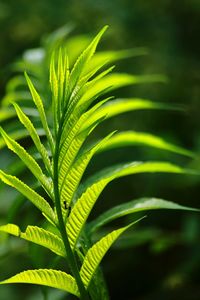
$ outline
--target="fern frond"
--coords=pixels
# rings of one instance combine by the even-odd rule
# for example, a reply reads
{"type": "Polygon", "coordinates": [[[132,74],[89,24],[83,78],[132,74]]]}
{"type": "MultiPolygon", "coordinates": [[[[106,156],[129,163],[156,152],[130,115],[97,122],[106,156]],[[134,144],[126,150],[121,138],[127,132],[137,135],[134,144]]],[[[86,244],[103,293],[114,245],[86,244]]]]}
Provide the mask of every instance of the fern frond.
{"type": "Polygon", "coordinates": [[[4,121],[17,116],[27,130],[13,129],[11,123],[9,135],[1,128],[0,148],[6,144],[21,160],[30,170],[37,180],[32,186],[37,187],[39,182],[53,201],[53,208],[48,201],[33,189],[19,179],[0,170],[0,179],[5,183],[14,188],[33,203],[42,213],[49,222],[59,231],[58,235],[37,226],[28,226],[23,233],[16,224],[9,224],[0,226],[0,230],[47,248],[57,255],[65,258],[73,277],[65,272],[44,269],[24,271],[0,283],[0,284],[15,283],[30,283],[53,287],[64,290],[82,299],[88,299],[88,292],[93,299],[91,281],[97,270],[102,259],[116,239],[127,229],[138,221],[109,233],[92,246],[90,242],[91,234],[100,227],[117,218],[141,211],[157,209],[171,209],[196,210],[164,200],[152,198],[138,199],[112,208],[98,217],[86,227],[87,233],[81,249],[77,243],[91,211],[103,189],[112,181],[124,176],[142,173],[154,173],[195,174],[195,171],[188,170],[171,163],[159,161],[148,162],[136,161],[109,167],[88,178],[84,184],[80,183],[87,167],[94,155],[100,152],[124,146],[141,145],[157,148],[188,156],[194,157],[193,153],[149,133],[129,131],[114,135],[112,133],[96,143],[89,145],[88,138],[92,132],[102,121],[128,111],[158,109],[176,110],[177,107],[144,99],[137,98],[110,100],[113,98],[105,95],[109,92],[119,88],[137,84],[157,82],[165,82],[166,78],[161,75],[132,75],[124,73],[111,73],[114,67],[109,65],[120,59],[137,55],[144,55],[147,51],[141,48],[121,51],[111,51],[96,53],[96,49],[107,27],[106,25],[91,41],[84,39],[77,47],[73,46],[81,39],[67,41],[64,45],[60,43],[66,33],[66,29],[49,41],[50,49],[40,49],[47,62],[51,56],[49,78],[50,83],[51,97],[45,97],[47,102],[51,98],[52,102],[42,103],[42,91],[49,92],[45,85],[40,92],[41,80],[41,72],[28,60],[31,72],[35,79],[35,85],[25,72],[25,77],[30,93],[24,89],[24,79],[18,78],[8,87],[8,94],[3,100],[4,110],[0,115],[0,121],[4,121]],[[15,139],[27,137],[29,132],[37,151],[31,156],[15,139]],[[41,142],[40,135],[46,137],[49,146],[41,142]],[[6,106],[14,100],[15,111],[6,106]],[[15,102],[22,102],[28,100],[21,109],[15,102]],[[83,264],[79,271],[77,255],[83,264]],[[39,119],[43,128],[35,128],[39,119]],[[47,171],[48,175],[43,174],[43,163],[47,171]],[[71,55],[68,49],[76,48],[71,55]],[[52,129],[50,120],[49,115],[53,118],[52,129]],[[47,111],[48,107],[52,107],[52,112],[47,111]],[[38,118],[32,120],[29,116],[38,118]],[[56,44],[52,45],[55,37],[56,44]],[[37,161],[42,159],[42,164],[37,161]]]}

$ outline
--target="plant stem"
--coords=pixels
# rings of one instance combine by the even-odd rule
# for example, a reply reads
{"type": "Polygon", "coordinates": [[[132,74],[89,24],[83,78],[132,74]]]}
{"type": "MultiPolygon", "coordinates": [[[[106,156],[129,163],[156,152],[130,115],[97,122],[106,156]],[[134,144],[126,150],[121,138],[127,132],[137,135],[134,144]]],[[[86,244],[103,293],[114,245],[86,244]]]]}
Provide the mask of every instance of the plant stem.
{"type": "Polygon", "coordinates": [[[47,291],[43,286],[41,290],[42,292],[43,298],[44,300],[48,300],[48,292],[47,291]]]}
{"type": "Polygon", "coordinates": [[[59,177],[58,170],[58,160],[59,152],[60,134],[61,136],[60,130],[59,130],[56,143],[54,155],[54,188],[55,204],[58,218],[59,226],[60,231],[62,238],[66,251],[67,257],[67,261],[71,270],[72,273],[77,283],[79,289],[80,295],[80,299],[83,300],[89,300],[89,297],[80,276],[79,271],[75,257],[70,245],[66,230],[66,227],[63,218],[60,200],[58,181],[58,175],[59,177]]]}

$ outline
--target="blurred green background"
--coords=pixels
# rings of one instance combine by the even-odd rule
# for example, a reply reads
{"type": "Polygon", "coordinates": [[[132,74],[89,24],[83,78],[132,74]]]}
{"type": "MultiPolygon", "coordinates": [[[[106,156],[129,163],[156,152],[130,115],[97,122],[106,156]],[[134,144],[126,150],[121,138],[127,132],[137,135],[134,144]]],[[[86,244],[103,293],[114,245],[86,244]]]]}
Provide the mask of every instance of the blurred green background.
{"type": "MultiPolygon", "coordinates": [[[[44,0],[40,1],[18,0],[0,0],[0,35],[1,39],[0,56],[0,96],[4,96],[6,83],[12,75],[11,66],[20,57],[26,49],[38,47],[51,32],[66,24],[73,28],[71,35],[80,34],[94,34],[107,23],[110,27],[100,47],[106,50],[117,50],[138,47],[147,47],[149,54],[145,56],[124,60],[116,65],[117,70],[135,74],[166,74],[169,83],[140,85],[119,90],[114,95],[129,97],[131,96],[148,98],[156,101],[183,104],[186,112],[134,112],[125,114],[107,122],[97,132],[98,136],[116,129],[121,130],[136,130],[152,132],[198,153],[200,152],[200,58],[200,0],[176,1],[164,0],[160,1],[132,0],[78,0],[44,0]]],[[[134,230],[130,232],[108,253],[103,262],[103,267],[112,299],[141,300],[178,300],[200,300],[200,237],[199,215],[195,213],[157,211],[149,213],[147,218],[134,230]]],[[[195,177],[168,175],[138,175],[133,177],[120,179],[107,187],[96,205],[96,214],[114,205],[142,196],[154,196],[174,201],[188,206],[199,207],[199,179],[195,177]]],[[[146,159],[168,160],[190,167],[200,169],[200,160],[193,161],[175,155],[149,149],[137,148],[128,148],[103,155],[99,155],[94,164],[89,167],[88,174],[102,166],[113,162],[146,159]]],[[[31,254],[23,244],[23,251],[5,254],[2,245],[0,249],[0,257],[1,279],[29,267],[31,254]]],[[[27,286],[2,286],[0,290],[0,300],[41,299],[40,288],[27,286]]],[[[65,299],[62,293],[52,292],[50,300],[65,299]]],[[[1,206],[1,219],[6,220],[7,208],[1,206]]],[[[29,222],[30,216],[23,215],[24,225],[29,222]]],[[[11,238],[9,249],[17,240],[11,238]]],[[[34,225],[34,212],[31,221],[34,225]]]]}

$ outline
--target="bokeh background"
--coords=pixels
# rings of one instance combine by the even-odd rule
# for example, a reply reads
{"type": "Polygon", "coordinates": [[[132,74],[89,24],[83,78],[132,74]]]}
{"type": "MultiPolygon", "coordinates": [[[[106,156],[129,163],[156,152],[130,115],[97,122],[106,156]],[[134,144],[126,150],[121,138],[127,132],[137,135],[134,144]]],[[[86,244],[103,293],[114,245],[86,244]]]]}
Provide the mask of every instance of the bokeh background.
{"type": "MultiPolygon", "coordinates": [[[[200,0],[163,0],[159,1],[155,0],[92,0],[44,0],[40,1],[18,0],[0,0],[0,96],[4,97],[6,84],[12,75],[11,66],[28,49],[40,46],[48,35],[65,24],[73,28],[71,34],[94,34],[107,23],[110,27],[100,47],[106,50],[117,50],[138,47],[147,47],[148,55],[124,60],[116,65],[117,70],[134,74],[164,74],[169,78],[166,84],[145,84],[122,89],[116,92],[115,96],[140,97],[162,102],[176,103],[184,106],[184,112],[149,112],[145,111],[128,113],[108,121],[96,132],[98,136],[116,129],[121,130],[139,130],[157,134],[198,154],[200,149],[200,0]]],[[[145,220],[117,243],[103,261],[103,268],[112,299],[141,300],[176,300],[200,300],[200,218],[198,213],[156,211],[149,213],[145,220]]],[[[200,208],[199,195],[200,180],[196,176],[160,175],[139,175],[121,179],[109,185],[103,193],[98,202],[93,217],[113,205],[139,197],[154,196],[178,202],[182,204],[200,208]]],[[[108,164],[121,161],[148,159],[169,160],[188,167],[200,169],[200,159],[193,160],[160,151],[139,147],[119,150],[99,156],[89,168],[88,173],[108,164]]],[[[1,279],[24,269],[30,265],[31,250],[26,246],[17,253],[14,244],[18,243],[12,238],[9,245],[13,251],[6,253],[0,244],[0,257],[1,279]]],[[[39,287],[22,286],[2,286],[0,290],[0,300],[43,299],[39,287]]],[[[20,213],[18,223],[28,224],[29,220],[34,224],[34,212],[31,216],[20,213]]],[[[5,220],[10,207],[5,207],[0,203],[2,224],[5,220]]],[[[63,293],[52,291],[49,300],[64,299],[63,293]]],[[[41,267],[44,262],[38,258],[37,264],[41,267]]]]}

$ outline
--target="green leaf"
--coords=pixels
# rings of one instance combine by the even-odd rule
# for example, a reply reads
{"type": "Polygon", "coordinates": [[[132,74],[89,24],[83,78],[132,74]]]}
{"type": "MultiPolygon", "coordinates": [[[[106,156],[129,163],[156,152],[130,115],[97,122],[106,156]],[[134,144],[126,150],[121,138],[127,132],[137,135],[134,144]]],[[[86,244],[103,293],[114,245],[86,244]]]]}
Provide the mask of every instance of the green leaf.
{"type": "Polygon", "coordinates": [[[0,226],[0,230],[1,232],[5,232],[19,237],[23,239],[37,244],[47,248],[58,255],[63,256],[61,257],[66,257],[66,254],[64,246],[62,241],[59,237],[52,233],[42,228],[40,228],[36,226],[28,226],[25,232],[21,232],[20,228],[17,225],[13,224],[8,224],[0,226]]]}
{"type": "Polygon", "coordinates": [[[7,174],[1,170],[0,171],[0,178],[3,182],[12,187],[13,187],[30,200],[38,209],[54,223],[55,223],[55,217],[54,213],[52,209],[46,200],[32,189],[27,185],[23,182],[18,179],[17,177],[13,176],[7,174]]]}
{"type": "Polygon", "coordinates": [[[125,50],[115,51],[102,51],[95,53],[95,54],[91,60],[90,64],[87,65],[85,69],[85,73],[87,73],[101,64],[112,63],[122,59],[144,55],[148,54],[147,53],[147,49],[139,47],[137,48],[129,49],[125,50]]]}
{"type": "MultiPolygon", "coordinates": [[[[9,136],[15,140],[21,139],[28,136],[27,131],[23,129],[22,129],[15,131],[11,133],[9,133],[9,136]]],[[[4,148],[6,145],[5,140],[2,138],[0,138],[0,149],[4,148]]]]}
{"type": "Polygon", "coordinates": [[[90,82],[91,83],[93,83],[99,79],[105,76],[109,73],[114,69],[114,66],[110,67],[107,69],[101,72],[95,77],[94,76],[97,72],[105,66],[105,62],[104,64],[100,64],[95,67],[97,68],[91,68],[93,69],[81,78],[83,79],[81,79],[79,84],[82,86],[93,77],[94,77],[90,82]]]}
{"type": "Polygon", "coordinates": [[[65,112],[66,106],[68,103],[69,97],[68,99],[69,79],[69,66],[68,57],[66,53],[66,49],[62,49],[60,48],[58,52],[56,51],[52,54],[50,66],[50,82],[52,94],[52,102],[54,117],[54,124],[56,131],[55,130],[56,134],[58,130],[58,125],[61,121],[62,116],[65,112]]]}
{"type": "Polygon", "coordinates": [[[19,237],[21,233],[20,229],[17,225],[13,224],[9,224],[11,223],[4,225],[0,226],[0,231],[3,232],[11,234],[15,236],[19,237]]]}
{"type": "Polygon", "coordinates": [[[94,84],[90,82],[86,85],[86,89],[84,94],[81,98],[79,102],[79,105],[88,101],[96,95],[97,95],[103,91],[108,90],[110,91],[118,88],[130,85],[142,83],[157,82],[162,82],[165,80],[163,76],[159,75],[139,76],[141,75],[132,75],[124,73],[113,73],[105,77],[101,78],[97,81],[95,79],[94,84]]]}
{"type": "Polygon", "coordinates": [[[192,173],[192,171],[184,169],[176,165],[170,163],[164,162],[133,162],[131,163],[123,164],[111,167],[104,170],[98,173],[93,176],[85,183],[82,194],[75,204],[69,216],[67,224],[67,231],[68,235],[72,248],[74,248],[77,242],[78,238],[87,219],[93,207],[99,196],[108,183],[117,178],[129,175],[140,173],[153,173],[157,172],[172,173],[192,173]]]}
{"type": "Polygon", "coordinates": [[[45,247],[49,249],[58,255],[64,257],[66,257],[66,253],[63,242],[58,236],[42,228],[40,228],[36,226],[28,226],[25,232],[24,233],[22,232],[20,237],[29,241],[33,242],[37,244],[45,247]]]}
{"type": "Polygon", "coordinates": [[[112,133],[110,134],[88,150],[84,151],[83,152],[77,159],[71,167],[69,171],[66,175],[60,194],[61,200],[61,204],[65,203],[64,202],[68,204],[69,207],[77,188],[80,181],[87,166],[95,153],[109,140],[113,133],[112,133]]]}
{"type": "Polygon", "coordinates": [[[49,129],[48,125],[44,108],[43,103],[40,97],[40,96],[33,85],[32,81],[31,80],[27,74],[25,72],[25,77],[27,81],[29,88],[30,91],[34,102],[38,110],[42,124],[47,136],[49,143],[51,147],[52,152],[54,148],[54,143],[52,135],[49,129]]]}
{"type": "Polygon", "coordinates": [[[0,132],[5,141],[5,142],[10,150],[11,150],[19,156],[19,157],[25,164],[30,170],[36,178],[37,178],[48,193],[50,195],[52,194],[51,187],[51,186],[48,179],[43,173],[39,165],[38,164],[31,155],[29,155],[23,147],[10,137],[6,133],[2,128],[0,128],[0,132]]]}
{"type": "Polygon", "coordinates": [[[135,162],[124,163],[109,167],[102,170],[98,172],[86,180],[86,182],[81,186],[80,187],[80,191],[85,191],[92,184],[97,182],[100,180],[102,180],[110,178],[111,180],[124,176],[140,173],[160,173],[158,172],[165,173],[187,174],[200,174],[194,170],[189,169],[185,169],[175,164],[163,161],[152,161],[148,162],[138,161],[133,161],[135,162]]]}
{"type": "Polygon", "coordinates": [[[92,120],[103,116],[107,116],[104,118],[107,119],[126,112],[131,111],[140,110],[159,109],[164,110],[162,109],[172,110],[179,109],[175,106],[172,106],[168,104],[150,101],[151,100],[136,98],[130,98],[126,99],[118,99],[111,101],[108,102],[99,108],[85,124],[85,126],[87,126],[94,121],[92,120]]]}
{"type": "Polygon", "coordinates": [[[98,152],[102,152],[108,150],[121,147],[142,145],[160,149],[165,150],[172,152],[190,157],[195,157],[195,154],[190,151],[183,148],[170,143],[159,137],[149,133],[132,131],[128,131],[124,132],[118,133],[113,136],[99,149],[98,148],[98,152]]]}
{"type": "MultiPolygon", "coordinates": [[[[104,64],[100,64],[94,68],[88,73],[81,77],[78,83],[75,87],[73,91],[73,92],[68,91],[69,103],[68,107],[67,107],[63,110],[66,111],[65,115],[65,119],[69,118],[71,114],[75,114],[76,109],[79,104],[81,98],[89,89],[93,89],[94,87],[95,82],[99,81],[102,77],[106,76],[108,73],[112,71],[113,67],[111,67],[104,71],[100,73],[95,77],[94,77],[97,71],[98,71],[102,68],[104,64]],[[87,82],[91,77],[95,78],[88,82],[87,82]]],[[[95,93],[90,101],[87,101],[86,105],[79,105],[85,109],[81,112],[83,113],[85,112],[92,102],[95,99],[104,93],[107,89],[107,87],[105,87],[105,89],[101,88],[98,93],[95,93]]],[[[79,108],[78,106],[78,110],[79,112],[79,108]]]]}
{"type": "Polygon", "coordinates": [[[17,104],[14,104],[15,109],[19,119],[21,123],[25,126],[29,133],[39,153],[40,153],[46,168],[49,172],[51,175],[52,171],[51,164],[49,158],[48,153],[44,146],[41,142],[38,134],[37,131],[29,118],[28,118],[17,104]]]}
{"type": "Polygon", "coordinates": [[[84,104],[77,107],[73,110],[67,115],[66,115],[62,128],[62,130],[60,142],[60,154],[59,161],[62,157],[62,152],[66,152],[66,148],[69,148],[69,146],[72,141],[78,133],[78,132],[83,131],[87,132],[86,131],[89,127],[94,128],[92,124],[97,124],[98,120],[102,120],[102,118],[98,119],[100,118],[93,119],[93,122],[90,122],[89,126],[84,125],[87,120],[91,118],[94,112],[103,104],[111,99],[111,97],[109,97],[99,102],[91,108],[89,110],[87,104],[84,104]]]}
{"type": "MultiPolygon", "coordinates": [[[[17,129],[17,130],[10,132],[9,135],[12,139],[17,140],[18,140],[29,137],[29,135],[26,129],[17,129]]],[[[37,130],[37,134],[40,136],[44,136],[45,134],[44,130],[42,128],[38,128],[37,130]]],[[[6,145],[6,144],[3,138],[0,137],[0,149],[4,148],[6,145]]]]}
{"type": "MultiPolygon", "coordinates": [[[[74,162],[79,151],[84,142],[88,136],[92,131],[98,125],[101,120],[94,120],[93,124],[89,127],[82,129],[86,121],[100,105],[106,101],[104,100],[97,104],[89,110],[84,113],[78,120],[71,129],[70,126],[71,125],[69,122],[69,131],[68,131],[64,129],[62,134],[60,147],[59,158],[59,186],[62,191],[62,187],[65,183],[65,179],[71,167],[74,162]]],[[[72,118],[73,120],[73,115],[72,118]]]]}
{"type": "MultiPolygon", "coordinates": [[[[78,113],[78,117],[75,113],[71,115],[68,121],[69,122],[64,123],[60,142],[59,164],[59,168],[62,164],[62,163],[68,152],[69,154],[73,152],[73,143],[74,141],[75,145],[77,144],[76,139],[78,140],[80,138],[79,133],[86,120],[91,117],[91,116],[101,103],[93,107],[89,110],[84,113],[79,117],[79,113],[78,113]],[[71,146],[72,150],[69,150],[71,146]]],[[[77,149],[79,149],[81,145],[81,142],[80,145],[76,146],[77,149]]],[[[84,140],[87,136],[87,133],[84,138],[84,140]]]]}
{"type": "Polygon", "coordinates": [[[89,45],[82,53],[77,60],[71,72],[70,79],[70,90],[72,91],[76,85],[80,78],[85,67],[89,62],[89,61],[95,52],[97,46],[102,36],[108,27],[109,26],[104,26],[102,29],[92,41],[89,45]]]}
{"type": "Polygon", "coordinates": [[[108,234],[90,248],[87,253],[84,259],[80,272],[81,278],[86,288],[88,287],[91,280],[96,270],[104,256],[112,245],[121,234],[131,226],[136,223],[140,221],[141,219],[138,220],[128,225],[117,230],[115,230],[108,234]]]}
{"type": "Polygon", "coordinates": [[[89,224],[89,229],[91,234],[92,233],[98,229],[100,227],[120,217],[122,217],[139,211],[143,211],[161,209],[170,209],[179,210],[194,211],[198,211],[200,210],[194,208],[188,207],[169,201],[161,199],[155,198],[142,198],[138,199],[121,204],[114,207],[102,214],[89,224]]]}
{"type": "Polygon", "coordinates": [[[41,285],[55,288],[63,290],[68,292],[78,297],[79,297],[79,293],[77,285],[75,279],[70,275],[64,272],[56,270],[48,269],[40,269],[36,270],[28,270],[20,273],[8,279],[1,282],[0,283],[1,284],[20,283],[24,283],[41,285]]]}
{"type": "Polygon", "coordinates": [[[91,38],[87,35],[76,35],[72,36],[66,40],[65,44],[67,52],[67,54],[69,57],[69,61],[70,69],[72,65],[73,66],[77,59],[80,55],[88,46],[91,41],[91,38]]]}
{"type": "Polygon", "coordinates": [[[58,80],[57,75],[55,69],[55,55],[54,51],[51,57],[50,66],[50,83],[52,95],[52,104],[54,116],[54,126],[56,129],[57,132],[58,120],[58,85],[58,80]]]}

